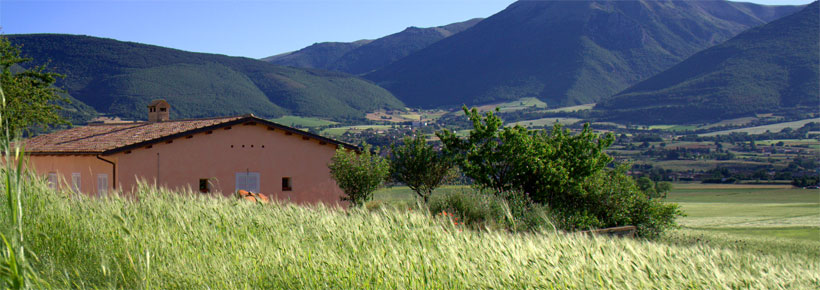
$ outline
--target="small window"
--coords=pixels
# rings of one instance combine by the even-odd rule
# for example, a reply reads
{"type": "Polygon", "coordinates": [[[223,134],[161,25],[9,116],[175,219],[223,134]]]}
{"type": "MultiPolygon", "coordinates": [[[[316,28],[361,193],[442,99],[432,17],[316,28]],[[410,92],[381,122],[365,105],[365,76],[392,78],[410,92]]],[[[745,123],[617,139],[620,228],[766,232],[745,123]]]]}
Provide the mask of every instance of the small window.
{"type": "Polygon", "coordinates": [[[202,193],[210,193],[211,191],[211,185],[209,181],[209,179],[199,179],[199,191],[202,193]]]}
{"type": "Polygon", "coordinates": [[[166,110],[166,108],[162,107],[164,108],[160,108],[160,112],[165,112],[166,110]]]}
{"type": "Polygon", "coordinates": [[[81,173],[72,173],[72,190],[76,193],[80,193],[81,183],[81,173]]]}
{"type": "Polygon", "coordinates": [[[106,174],[98,174],[97,177],[97,191],[98,197],[103,197],[107,196],[108,188],[108,175],[106,174]]]}
{"type": "Polygon", "coordinates": [[[289,177],[283,177],[282,180],[282,191],[292,191],[292,187],[291,178],[289,177]]]}
{"type": "Polygon", "coordinates": [[[56,172],[49,172],[48,175],[47,179],[49,188],[53,190],[56,190],[57,184],[57,176],[56,172]]]}

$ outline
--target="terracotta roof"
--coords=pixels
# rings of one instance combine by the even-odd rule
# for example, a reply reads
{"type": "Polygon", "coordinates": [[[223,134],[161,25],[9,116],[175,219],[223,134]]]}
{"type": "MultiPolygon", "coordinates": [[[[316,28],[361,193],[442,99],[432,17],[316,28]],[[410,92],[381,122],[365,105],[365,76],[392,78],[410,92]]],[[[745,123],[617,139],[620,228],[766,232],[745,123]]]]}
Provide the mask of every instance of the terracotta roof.
{"type": "Polygon", "coordinates": [[[240,116],[200,119],[175,120],[160,122],[143,122],[119,124],[96,124],[68,129],[27,139],[25,148],[26,152],[34,154],[111,154],[132,148],[152,144],[165,140],[172,139],[199,132],[251,121],[260,123],[334,144],[342,145],[349,148],[357,149],[355,146],[275,123],[249,115],[240,116]]]}

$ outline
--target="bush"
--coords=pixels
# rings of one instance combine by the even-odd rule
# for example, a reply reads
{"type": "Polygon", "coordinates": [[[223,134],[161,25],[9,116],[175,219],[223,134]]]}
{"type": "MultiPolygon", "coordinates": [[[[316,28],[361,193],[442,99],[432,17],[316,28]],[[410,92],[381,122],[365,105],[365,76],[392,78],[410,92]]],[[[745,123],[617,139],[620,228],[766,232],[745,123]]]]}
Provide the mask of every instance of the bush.
{"type": "Polygon", "coordinates": [[[607,169],[598,172],[586,180],[582,187],[575,204],[565,207],[552,207],[551,216],[559,228],[574,230],[581,230],[628,225],[633,225],[637,227],[639,236],[651,238],[657,237],[665,229],[675,227],[675,218],[682,214],[677,205],[664,203],[656,199],[652,199],[638,187],[634,179],[626,174],[627,166],[619,166],[613,169],[607,169]]]}
{"type": "MultiPolygon", "coordinates": [[[[504,127],[502,120],[491,111],[482,116],[476,109],[468,110],[465,106],[464,111],[473,124],[473,129],[467,138],[463,139],[446,130],[437,133],[444,146],[444,151],[457,160],[464,174],[474,179],[476,184],[497,193],[511,204],[520,204],[529,210],[537,206],[549,208],[549,213],[560,229],[575,230],[630,225],[641,227],[638,234],[649,237],[655,236],[665,228],[674,226],[674,219],[680,212],[675,205],[666,205],[650,199],[645,192],[638,188],[634,179],[626,175],[625,167],[607,169],[613,159],[604,152],[615,141],[610,134],[599,136],[586,124],[581,132],[573,134],[556,123],[551,132],[529,130],[520,126],[504,127]],[[516,191],[521,194],[499,194],[516,191]]],[[[644,186],[650,188],[651,182],[644,186]]]]}
{"type": "Polygon", "coordinates": [[[350,201],[353,206],[361,207],[372,198],[372,193],[381,186],[388,175],[389,171],[389,163],[377,154],[371,154],[369,146],[365,146],[360,154],[340,147],[332,158],[331,162],[328,166],[332,177],[345,194],[341,199],[344,201],[350,201]]]}
{"type": "Polygon", "coordinates": [[[401,146],[392,145],[390,161],[390,171],[393,179],[405,184],[421,198],[425,204],[428,202],[433,190],[441,185],[451,171],[452,164],[448,159],[426,142],[423,135],[419,134],[414,138],[405,137],[401,146]]]}
{"type": "Polygon", "coordinates": [[[522,194],[511,192],[497,195],[477,190],[469,190],[455,191],[433,197],[429,202],[429,211],[434,214],[444,212],[451,213],[469,227],[475,229],[506,229],[516,232],[552,228],[546,208],[531,202],[522,194]]]}

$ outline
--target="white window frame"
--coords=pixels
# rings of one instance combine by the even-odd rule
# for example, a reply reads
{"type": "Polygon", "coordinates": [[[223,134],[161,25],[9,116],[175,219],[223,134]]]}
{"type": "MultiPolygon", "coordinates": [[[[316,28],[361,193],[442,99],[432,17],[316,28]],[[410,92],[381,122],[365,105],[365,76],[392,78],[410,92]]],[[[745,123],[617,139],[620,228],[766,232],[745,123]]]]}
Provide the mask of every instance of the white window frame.
{"type": "Polygon", "coordinates": [[[97,193],[98,197],[104,197],[108,195],[108,174],[102,173],[97,175],[97,193]]]}
{"type": "Polygon", "coordinates": [[[260,193],[260,181],[261,181],[259,172],[237,172],[235,176],[236,176],[235,192],[238,192],[240,190],[244,190],[256,193],[260,193]]]}
{"type": "Polygon", "coordinates": [[[76,193],[81,193],[81,189],[82,183],[81,173],[77,172],[73,173],[72,174],[72,190],[76,193]]]}

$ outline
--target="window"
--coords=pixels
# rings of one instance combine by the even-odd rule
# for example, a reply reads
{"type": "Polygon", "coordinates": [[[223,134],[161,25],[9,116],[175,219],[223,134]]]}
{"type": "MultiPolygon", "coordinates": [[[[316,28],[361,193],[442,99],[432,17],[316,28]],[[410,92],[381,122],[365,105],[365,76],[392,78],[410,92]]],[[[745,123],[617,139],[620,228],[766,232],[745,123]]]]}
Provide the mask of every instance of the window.
{"type": "Polygon", "coordinates": [[[291,178],[289,177],[283,177],[282,180],[282,191],[291,191],[292,189],[291,178]]]}
{"type": "Polygon", "coordinates": [[[210,193],[211,191],[211,186],[208,178],[205,179],[199,179],[199,191],[202,193],[210,193]]]}
{"type": "Polygon", "coordinates": [[[244,190],[251,192],[260,193],[260,174],[257,172],[237,172],[236,175],[236,187],[235,191],[244,190]]]}
{"type": "Polygon", "coordinates": [[[162,107],[161,109],[160,107],[160,112],[165,112],[166,110],[166,108],[162,107]]]}
{"type": "Polygon", "coordinates": [[[81,173],[72,173],[72,190],[76,193],[80,193],[81,183],[81,173]]]}
{"type": "Polygon", "coordinates": [[[47,179],[49,188],[53,190],[56,190],[57,184],[57,176],[56,172],[49,172],[48,175],[47,179]]]}
{"type": "Polygon", "coordinates": [[[98,197],[103,197],[107,196],[108,182],[108,175],[106,174],[98,174],[97,177],[97,191],[98,197]]]}

